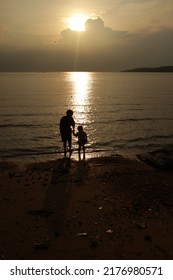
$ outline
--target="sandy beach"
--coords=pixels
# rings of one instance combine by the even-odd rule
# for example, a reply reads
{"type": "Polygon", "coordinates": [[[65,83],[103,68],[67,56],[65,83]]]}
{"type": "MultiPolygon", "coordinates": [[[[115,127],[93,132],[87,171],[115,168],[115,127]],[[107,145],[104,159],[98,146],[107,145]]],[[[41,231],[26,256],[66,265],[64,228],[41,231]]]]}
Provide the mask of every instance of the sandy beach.
{"type": "Polygon", "coordinates": [[[30,163],[20,162],[1,161],[0,182],[0,259],[22,259],[66,259],[70,260],[77,259],[129,259],[173,259],[173,177],[172,170],[160,170],[137,159],[130,159],[117,155],[115,156],[92,158],[85,161],[79,161],[72,159],[61,159],[30,163]]]}

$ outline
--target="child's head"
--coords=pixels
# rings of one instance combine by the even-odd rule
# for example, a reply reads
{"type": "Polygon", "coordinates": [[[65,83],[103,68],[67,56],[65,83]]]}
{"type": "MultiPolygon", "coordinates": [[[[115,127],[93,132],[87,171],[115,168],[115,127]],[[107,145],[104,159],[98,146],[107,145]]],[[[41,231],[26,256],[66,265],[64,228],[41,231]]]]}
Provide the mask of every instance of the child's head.
{"type": "Polygon", "coordinates": [[[83,131],[83,126],[78,126],[78,131],[83,131]]]}

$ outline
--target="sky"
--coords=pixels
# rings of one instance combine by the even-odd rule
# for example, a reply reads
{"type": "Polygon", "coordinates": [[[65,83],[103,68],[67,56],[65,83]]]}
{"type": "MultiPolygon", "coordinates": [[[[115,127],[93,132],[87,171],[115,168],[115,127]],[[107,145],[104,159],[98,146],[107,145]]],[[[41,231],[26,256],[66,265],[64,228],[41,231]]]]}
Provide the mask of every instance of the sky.
{"type": "Polygon", "coordinates": [[[163,65],[173,65],[173,0],[167,0],[73,0],[0,0],[0,71],[106,71],[120,71],[126,69],[141,67],[155,67],[163,65]],[[82,14],[85,18],[85,30],[81,32],[73,30],[70,22],[78,14],[82,14]]]}

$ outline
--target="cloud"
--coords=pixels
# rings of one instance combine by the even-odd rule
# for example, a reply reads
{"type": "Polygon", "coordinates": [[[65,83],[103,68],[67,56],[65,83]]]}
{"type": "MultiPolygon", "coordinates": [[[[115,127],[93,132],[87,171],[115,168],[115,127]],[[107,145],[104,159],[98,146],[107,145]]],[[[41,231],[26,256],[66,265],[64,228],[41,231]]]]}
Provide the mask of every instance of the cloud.
{"type": "Polygon", "coordinates": [[[8,26],[4,24],[0,24],[0,46],[1,46],[5,45],[8,41],[8,34],[9,30],[8,26]]]}
{"type": "Polygon", "coordinates": [[[116,44],[117,41],[121,39],[126,37],[128,33],[127,31],[115,31],[110,28],[105,26],[103,20],[99,17],[95,19],[88,19],[85,24],[85,30],[86,31],[82,32],[73,31],[69,29],[64,30],[61,34],[62,38],[61,43],[65,49],[71,48],[72,49],[78,47],[78,50],[85,52],[90,52],[95,50],[100,51],[104,50],[111,47],[116,44]]]}
{"type": "Polygon", "coordinates": [[[173,29],[169,28],[164,28],[150,32],[143,30],[141,32],[135,33],[124,31],[113,30],[112,28],[105,26],[104,22],[101,17],[93,19],[88,19],[85,24],[86,30],[85,32],[78,32],[66,29],[61,32],[61,40],[56,39],[42,46],[28,50],[19,51],[15,50],[9,53],[5,48],[1,49],[0,58],[1,62],[0,67],[0,71],[117,71],[130,68],[148,66],[173,65],[173,56],[172,52],[173,46],[173,29]]]}
{"type": "Polygon", "coordinates": [[[94,68],[90,66],[95,63],[95,68],[115,70],[132,67],[165,65],[166,64],[173,64],[173,55],[171,49],[173,49],[173,29],[169,28],[150,29],[142,30],[134,33],[126,31],[117,31],[105,26],[104,22],[100,17],[95,19],[88,19],[85,25],[86,31],[82,33],[76,32],[69,29],[62,32],[62,42],[64,50],[74,52],[74,56],[76,61],[76,66],[83,66],[94,68]],[[85,60],[86,56],[88,60],[85,60]]]}
{"type": "Polygon", "coordinates": [[[96,18],[98,19],[88,19],[85,24],[86,31],[92,31],[90,32],[94,31],[98,31],[101,30],[105,28],[104,25],[104,23],[102,19],[100,18],[96,18]]]}

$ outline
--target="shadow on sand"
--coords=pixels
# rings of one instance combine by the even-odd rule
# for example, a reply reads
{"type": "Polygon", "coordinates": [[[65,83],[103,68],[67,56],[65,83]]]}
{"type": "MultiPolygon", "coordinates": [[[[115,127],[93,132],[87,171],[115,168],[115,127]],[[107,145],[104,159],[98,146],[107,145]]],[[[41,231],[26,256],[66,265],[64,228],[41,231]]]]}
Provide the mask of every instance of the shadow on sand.
{"type": "Polygon", "coordinates": [[[67,159],[61,159],[57,161],[52,177],[50,184],[48,188],[45,196],[44,207],[45,209],[49,209],[49,211],[52,211],[51,219],[49,219],[49,230],[54,233],[53,234],[58,236],[61,231],[62,231],[64,224],[65,217],[65,213],[71,198],[71,193],[72,191],[70,183],[69,185],[70,177],[71,161],[68,157],[67,159]]]}
{"type": "Polygon", "coordinates": [[[78,187],[82,187],[88,173],[88,164],[84,161],[74,161],[69,158],[64,158],[63,159],[59,159],[56,163],[49,186],[45,195],[44,209],[49,209],[52,213],[51,217],[48,220],[48,229],[53,236],[58,236],[64,229],[67,223],[66,218],[66,212],[70,203],[72,199],[74,188],[78,187]]]}

